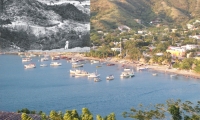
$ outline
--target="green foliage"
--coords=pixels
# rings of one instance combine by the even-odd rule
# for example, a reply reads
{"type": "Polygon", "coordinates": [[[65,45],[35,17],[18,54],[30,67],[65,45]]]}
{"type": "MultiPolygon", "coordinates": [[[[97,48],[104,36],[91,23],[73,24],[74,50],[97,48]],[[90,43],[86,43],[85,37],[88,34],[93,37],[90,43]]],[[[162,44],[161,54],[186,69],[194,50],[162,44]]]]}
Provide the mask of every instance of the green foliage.
{"type": "Polygon", "coordinates": [[[25,113],[22,113],[21,116],[21,120],[34,120],[32,118],[25,113]]]}
{"type": "Polygon", "coordinates": [[[70,110],[72,111],[69,110],[68,109],[64,115],[63,120],[80,120],[80,118],[76,110],[70,110]]]}
{"type": "Polygon", "coordinates": [[[80,115],[81,120],[93,120],[93,116],[87,108],[82,108],[82,112],[81,117],[80,115]]]}
{"type": "Polygon", "coordinates": [[[200,116],[200,102],[199,100],[195,106],[192,102],[188,101],[186,101],[182,103],[181,100],[173,101],[175,100],[168,100],[167,99],[166,104],[159,104],[152,106],[152,105],[148,107],[143,107],[141,104],[138,109],[138,110],[134,108],[131,109],[130,112],[124,112],[123,115],[126,119],[126,117],[133,118],[139,120],[154,120],[158,119],[158,120],[162,119],[166,119],[166,116],[168,119],[169,115],[174,120],[182,120],[183,117],[184,119],[185,120],[199,120],[200,116]]]}

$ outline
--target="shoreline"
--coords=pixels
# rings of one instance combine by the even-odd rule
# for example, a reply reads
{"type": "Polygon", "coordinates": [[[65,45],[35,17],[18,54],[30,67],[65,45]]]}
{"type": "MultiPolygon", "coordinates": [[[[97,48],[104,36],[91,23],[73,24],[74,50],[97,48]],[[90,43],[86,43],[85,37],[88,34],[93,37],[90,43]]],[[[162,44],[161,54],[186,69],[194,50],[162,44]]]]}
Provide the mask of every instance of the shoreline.
{"type": "MultiPolygon", "coordinates": [[[[47,54],[51,56],[56,55],[64,55],[68,57],[80,59],[91,60],[97,60],[101,62],[112,63],[116,65],[125,65],[127,67],[133,67],[137,69],[139,67],[147,67],[147,69],[155,72],[159,72],[169,74],[174,74],[181,75],[185,77],[190,78],[200,79],[200,74],[193,72],[195,71],[187,70],[179,70],[175,68],[168,69],[168,66],[164,65],[160,65],[154,64],[152,65],[141,63],[138,61],[134,61],[134,62],[127,59],[113,58],[102,59],[98,58],[90,57],[86,57],[82,54],[80,52],[76,52],[56,51],[27,51],[29,52],[24,52],[29,54],[31,53],[36,55],[47,54]]],[[[17,55],[21,52],[6,52],[3,54],[10,54],[17,55]]]]}

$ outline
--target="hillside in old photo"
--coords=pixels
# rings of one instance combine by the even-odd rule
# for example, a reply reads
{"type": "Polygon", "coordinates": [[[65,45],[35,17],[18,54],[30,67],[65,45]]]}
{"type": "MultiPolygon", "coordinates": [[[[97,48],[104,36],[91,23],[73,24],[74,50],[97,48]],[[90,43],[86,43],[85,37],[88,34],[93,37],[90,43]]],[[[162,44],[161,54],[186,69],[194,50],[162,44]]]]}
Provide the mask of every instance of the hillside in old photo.
{"type": "Polygon", "coordinates": [[[86,0],[81,0],[77,1],[75,0],[71,1],[65,0],[16,0],[0,0],[1,4],[0,5],[0,51],[8,51],[15,50],[13,51],[36,50],[48,50],[64,48],[66,47],[66,42],[68,42],[68,49],[76,47],[83,47],[90,46],[90,36],[89,38],[90,24],[89,22],[90,18],[90,1],[86,0]]]}

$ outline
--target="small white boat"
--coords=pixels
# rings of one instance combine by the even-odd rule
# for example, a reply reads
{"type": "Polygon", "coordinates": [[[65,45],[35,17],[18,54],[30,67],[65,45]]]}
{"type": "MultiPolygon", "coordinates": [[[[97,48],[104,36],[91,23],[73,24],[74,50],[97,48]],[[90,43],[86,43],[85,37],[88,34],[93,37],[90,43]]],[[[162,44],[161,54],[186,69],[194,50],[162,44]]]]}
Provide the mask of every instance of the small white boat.
{"type": "Polygon", "coordinates": [[[127,74],[129,74],[129,77],[134,77],[135,75],[133,70],[131,71],[127,71],[127,74]]]}
{"type": "Polygon", "coordinates": [[[84,64],[76,63],[72,63],[72,67],[75,68],[79,67],[83,67],[84,64]]]}
{"type": "Polygon", "coordinates": [[[172,78],[173,77],[177,77],[177,74],[173,74],[169,76],[172,78]]]}
{"type": "Polygon", "coordinates": [[[98,82],[102,80],[98,77],[96,77],[95,79],[94,77],[94,82],[98,82]]]}
{"type": "Polygon", "coordinates": [[[125,78],[127,78],[131,76],[126,72],[122,72],[120,76],[120,77],[125,78]]]}
{"type": "Polygon", "coordinates": [[[79,70],[81,71],[76,71],[75,74],[75,76],[88,76],[89,74],[89,73],[83,70],[79,70]]]}
{"type": "Polygon", "coordinates": [[[138,67],[137,69],[138,71],[147,70],[149,68],[147,67],[138,67]]]}
{"type": "Polygon", "coordinates": [[[43,58],[41,58],[41,61],[48,61],[50,59],[46,57],[43,58]]]}
{"type": "Polygon", "coordinates": [[[155,76],[159,75],[156,73],[151,74],[154,76],[155,76]]]}
{"type": "Polygon", "coordinates": [[[27,57],[26,58],[22,58],[22,62],[28,62],[32,60],[31,58],[27,57]]]}
{"type": "Polygon", "coordinates": [[[60,56],[52,56],[52,58],[51,56],[52,60],[60,60],[60,56]]]}
{"type": "Polygon", "coordinates": [[[88,76],[88,78],[96,78],[100,76],[100,74],[94,73],[89,73],[88,76]]]}
{"type": "Polygon", "coordinates": [[[70,74],[75,74],[76,72],[80,72],[82,70],[76,70],[78,69],[74,70],[70,70],[70,74]]]}
{"type": "Polygon", "coordinates": [[[62,64],[58,62],[51,62],[51,64],[49,65],[54,66],[61,66],[62,64]]]}
{"type": "Polygon", "coordinates": [[[110,75],[105,78],[108,80],[113,80],[114,78],[114,76],[112,75],[110,75]]]}
{"type": "Polygon", "coordinates": [[[48,65],[46,64],[40,64],[41,67],[46,67],[48,65]]]}
{"type": "Polygon", "coordinates": [[[131,71],[131,69],[129,68],[124,68],[124,71],[131,71]]]}
{"type": "Polygon", "coordinates": [[[34,68],[36,67],[35,64],[31,63],[32,64],[24,65],[24,67],[25,69],[34,68]]]}

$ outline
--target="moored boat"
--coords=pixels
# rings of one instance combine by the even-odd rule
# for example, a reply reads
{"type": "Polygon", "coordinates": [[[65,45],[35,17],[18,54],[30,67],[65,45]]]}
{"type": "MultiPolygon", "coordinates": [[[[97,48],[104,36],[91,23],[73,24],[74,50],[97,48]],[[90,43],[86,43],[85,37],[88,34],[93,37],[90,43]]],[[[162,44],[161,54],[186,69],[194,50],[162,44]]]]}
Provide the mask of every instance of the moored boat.
{"type": "Polygon", "coordinates": [[[46,57],[44,57],[40,59],[42,60],[40,61],[48,61],[50,59],[46,57]]]}
{"type": "Polygon", "coordinates": [[[61,66],[62,64],[58,62],[51,62],[50,65],[53,66],[61,66]]]}
{"type": "Polygon", "coordinates": [[[89,73],[83,70],[79,70],[81,71],[76,71],[75,74],[75,76],[88,76],[89,74],[89,73]]]}
{"type": "Polygon", "coordinates": [[[60,60],[60,56],[55,56],[51,57],[52,59],[53,60],[60,60]]]}
{"type": "Polygon", "coordinates": [[[30,57],[25,57],[27,58],[22,58],[22,62],[28,62],[32,60],[30,57]]]}
{"type": "Polygon", "coordinates": [[[120,77],[125,78],[127,78],[131,76],[126,72],[122,72],[120,76],[120,77]]]}
{"type": "Polygon", "coordinates": [[[154,73],[151,75],[156,76],[157,76],[157,73],[154,73]]]}
{"type": "Polygon", "coordinates": [[[48,65],[46,64],[40,64],[41,67],[46,67],[48,65]]]}
{"type": "Polygon", "coordinates": [[[79,67],[83,67],[84,64],[76,63],[72,63],[72,67],[75,68],[79,67]]]}
{"type": "Polygon", "coordinates": [[[124,71],[130,71],[132,69],[128,68],[124,68],[124,71]]]}
{"type": "Polygon", "coordinates": [[[110,75],[105,78],[108,80],[113,80],[114,78],[114,76],[112,75],[110,75]]]}
{"type": "Polygon", "coordinates": [[[100,74],[94,73],[89,73],[88,76],[88,78],[96,78],[100,76],[100,74]]]}
{"type": "Polygon", "coordinates": [[[31,63],[32,64],[24,65],[25,70],[26,69],[31,68],[35,68],[36,67],[35,64],[31,63]]]}
{"type": "Polygon", "coordinates": [[[111,63],[108,63],[107,66],[114,66],[116,64],[111,63]]]}
{"type": "Polygon", "coordinates": [[[102,80],[98,77],[96,77],[95,79],[94,77],[94,82],[98,82],[102,80]]]}

